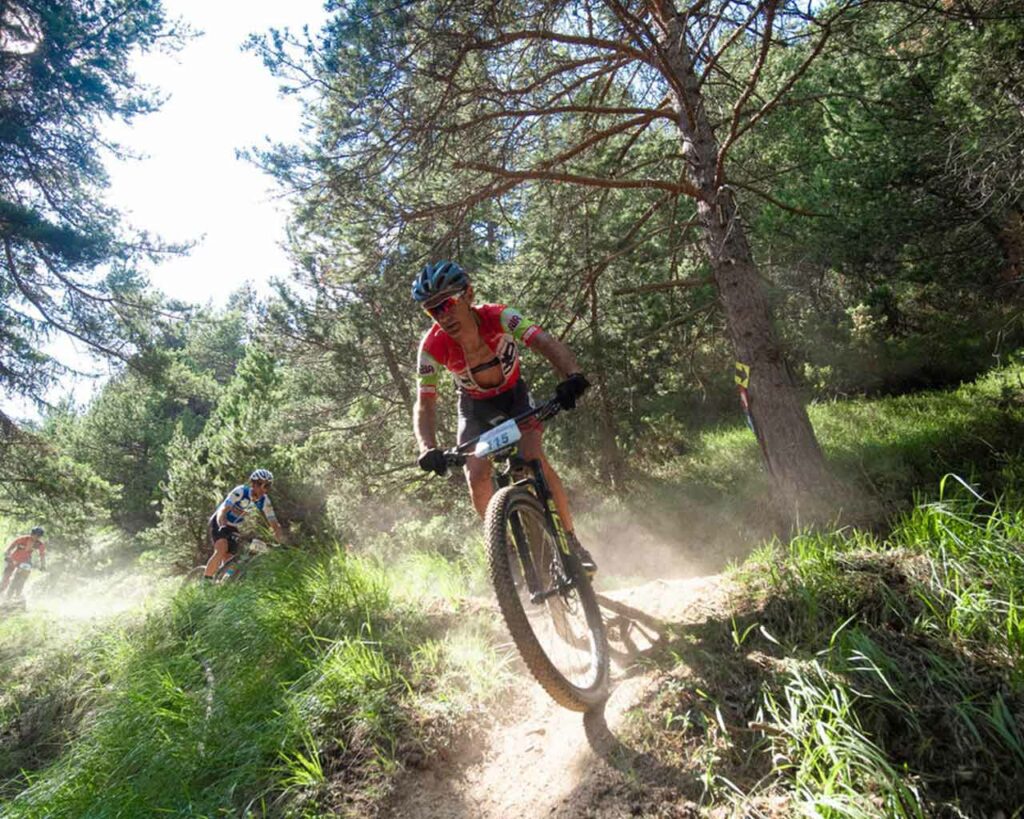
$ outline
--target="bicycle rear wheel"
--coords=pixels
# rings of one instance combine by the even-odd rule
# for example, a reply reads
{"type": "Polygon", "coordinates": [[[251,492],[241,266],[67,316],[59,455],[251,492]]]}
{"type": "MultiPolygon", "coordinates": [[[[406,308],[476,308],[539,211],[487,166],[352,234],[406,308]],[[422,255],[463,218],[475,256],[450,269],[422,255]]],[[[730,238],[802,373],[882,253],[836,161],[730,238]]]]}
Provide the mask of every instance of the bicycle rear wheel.
{"type": "Polygon", "coordinates": [[[182,578],[182,587],[202,582],[205,571],[205,564],[200,564],[189,570],[182,578]]]}
{"type": "Polygon", "coordinates": [[[503,617],[519,652],[533,676],[555,701],[570,710],[587,711],[606,700],[609,668],[609,654],[601,612],[588,577],[573,564],[567,572],[560,555],[556,539],[539,500],[525,488],[512,486],[499,489],[489,504],[485,521],[491,577],[503,617]],[[532,602],[529,585],[542,592],[553,592],[538,602],[532,602]]]}

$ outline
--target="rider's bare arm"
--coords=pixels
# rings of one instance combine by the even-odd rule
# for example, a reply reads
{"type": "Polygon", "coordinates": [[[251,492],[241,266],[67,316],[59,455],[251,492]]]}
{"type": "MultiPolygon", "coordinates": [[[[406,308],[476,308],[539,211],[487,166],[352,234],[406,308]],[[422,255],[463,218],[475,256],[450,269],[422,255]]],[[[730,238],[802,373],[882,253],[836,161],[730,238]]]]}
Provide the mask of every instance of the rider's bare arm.
{"type": "Polygon", "coordinates": [[[262,499],[262,503],[258,506],[263,516],[271,528],[278,543],[284,543],[285,539],[284,529],[278,519],[269,495],[264,495],[262,499]]]}
{"type": "Polygon", "coordinates": [[[530,340],[530,347],[544,355],[556,370],[560,377],[564,378],[571,374],[580,372],[580,367],[572,351],[560,340],[541,330],[530,340]]]}
{"type": "Polygon", "coordinates": [[[278,521],[268,521],[270,524],[275,534],[275,536],[278,542],[283,542],[285,538],[284,529],[278,521]]]}
{"type": "Polygon", "coordinates": [[[10,558],[11,555],[17,550],[19,546],[23,545],[23,538],[19,537],[13,540],[9,545],[6,550],[4,555],[5,559],[10,558]]]}
{"type": "Polygon", "coordinates": [[[428,395],[420,394],[415,404],[413,413],[414,431],[421,454],[437,446],[436,437],[436,395],[428,395]]]}

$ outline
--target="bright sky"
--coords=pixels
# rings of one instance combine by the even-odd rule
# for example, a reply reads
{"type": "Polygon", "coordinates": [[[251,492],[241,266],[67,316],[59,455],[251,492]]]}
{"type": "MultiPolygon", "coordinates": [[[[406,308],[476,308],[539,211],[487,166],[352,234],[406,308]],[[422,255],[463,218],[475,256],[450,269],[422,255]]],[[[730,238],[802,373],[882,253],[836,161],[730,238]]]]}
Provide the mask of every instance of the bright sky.
{"type": "Polygon", "coordinates": [[[284,240],[284,203],[273,201],[271,180],[252,165],[235,158],[236,149],[264,143],[265,136],[275,141],[293,141],[299,136],[299,101],[279,96],[276,82],[254,54],[239,50],[247,36],[273,27],[318,30],[326,17],[320,0],[163,0],[168,14],[186,20],[194,30],[205,32],[176,55],[150,54],[140,56],[134,66],[138,80],[158,87],[170,97],[158,113],[137,119],[131,128],[118,127],[111,136],[147,159],[111,165],[110,202],[124,211],[131,223],[173,241],[199,240],[189,257],[168,260],[152,273],[152,282],[170,296],[193,302],[222,304],[230,293],[248,280],[264,290],[269,277],[285,275],[289,266],[279,244],[284,240]]]}
{"type": "MultiPolygon", "coordinates": [[[[110,182],[107,201],[125,213],[128,223],[174,242],[198,241],[188,257],[170,258],[149,273],[152,283],[171,297],[195,303],[223,305],[230,294],[249,280],[262,293],[269,292],[268,279],[286,275],[289,265],[280,244],[284,241],[285,204],[274,200],[272,180],[250,164],[235,158],[235,149],[264,144],[265,139],[287,142],[299,138],[300,102],[278,95],[278,85],[255,54],[240,51],[247,35],[278,28],[318,30],[327,17],[321,0],[163,0],[169,17],[183,18],[195,32],[204,32],[175,55],[141,54],[132,65],[139,82],[159,88],[166,101],[159,113],[137,118],[131,128],[117,122],[108,129],[108,136],[145,159],[108,163],[110,182]]],[[[108,364],[95,362],[79,344],[65,337],[56,339],[48,349],[60,360],[99,378],[65,380],[47,395],[52,402],[71,392],[77,402],[86,402],[108,373],[108,364]]],[[[35,417],[35,407],[21,400],[0,400],[0,409],[15,417],[35,417]]]]}

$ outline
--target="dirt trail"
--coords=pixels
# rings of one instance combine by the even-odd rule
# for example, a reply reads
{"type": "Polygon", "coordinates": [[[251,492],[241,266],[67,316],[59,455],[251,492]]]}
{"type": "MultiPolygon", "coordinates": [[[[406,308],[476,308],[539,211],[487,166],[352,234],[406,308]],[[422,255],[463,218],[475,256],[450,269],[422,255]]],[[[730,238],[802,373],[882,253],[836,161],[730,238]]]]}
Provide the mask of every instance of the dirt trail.
{"type": "Polygon", "coordinates": [[[102,620],[137,609],[154,592],[157,582],[154,578],[143,576],[135,572],[111,573],[109,576],[75,581],[73,585],[67,582],[62,589],[50,591],[32,590],[27,604],[30,611],[45,612],[61,622],[83,623],[102,620]]]}
{"type": "Polygon", "coordinates": [[[386,815],[411,819],[503,819],[514,816],[624,816],[634,812],[625,789],[615,786],[622,778],[607,761],[630,752],[615,738],[633,706],[639,702],[655,680],[655,672],[643,668],[642,657],[665,638],[666,624],[697,623],[720,611],[723,594],[718,575],[670,581],[659,580],[626,590],[600,592],[612,650],[612,694],[603,712],[584,717],[555,705],[531,677],[523,698],[487,728],[481,741],[469,748],[455,749],[449,761],[407,774],[386,815]]]}

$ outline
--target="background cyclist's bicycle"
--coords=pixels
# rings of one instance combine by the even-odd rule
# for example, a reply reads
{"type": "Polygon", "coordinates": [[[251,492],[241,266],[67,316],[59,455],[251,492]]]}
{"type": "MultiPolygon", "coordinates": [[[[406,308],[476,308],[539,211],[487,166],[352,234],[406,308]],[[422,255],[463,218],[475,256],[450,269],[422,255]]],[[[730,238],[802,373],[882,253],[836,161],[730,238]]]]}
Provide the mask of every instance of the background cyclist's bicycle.
{"type": "Polygon", "coordinates": [[[24,561],[17,564],[11,577],[7,588],[0,602],[0,607],[6,610],[19,609],[24,609],[26,605],[24,595],[24,586],[33,568],[32,562],[24,561]]]}
{"type": "MultiPolygon", "coordinates": [[[[237,552],[229,557],[218,569],[213,576],[213,582],[218,583],[228,582],[239,579],[243,575],[253,560],[262,554],[269,552],[272,547],[265,542],[257,538],[253,538],[250,542],[240,542],[237,552]]],[[[184,584],[201,581],[205,572],[205,563],[196,566],[185,575],[184,584]]]]}

